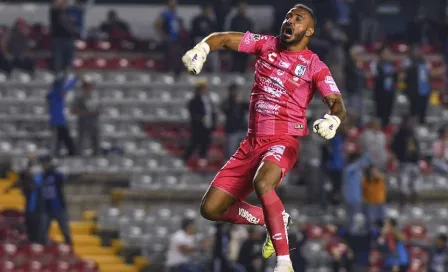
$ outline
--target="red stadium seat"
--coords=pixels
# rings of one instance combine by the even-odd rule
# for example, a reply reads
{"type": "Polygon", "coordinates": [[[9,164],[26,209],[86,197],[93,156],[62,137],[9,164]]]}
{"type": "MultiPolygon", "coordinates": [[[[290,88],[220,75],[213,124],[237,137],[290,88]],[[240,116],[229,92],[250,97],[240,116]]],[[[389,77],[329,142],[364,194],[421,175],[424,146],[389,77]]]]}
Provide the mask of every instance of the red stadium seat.
{"type": "Polygon", "coordinates": [[[383,261],[381,252],[377,250],[372,250],[369,254],[369,264],[373,266],[381,266],[383,261]]]}
{"type": "Polygon", "coordinates": [[[327,234],[325,229],[324,228],[324,227],[317,225],[308,225],[306,228],[309,239],[321,239],[325,238],[326,234],[327,234]]]}
{"type": "Polygon", "coordinates": [[[422,225],[418,224],[410,224],[412,225],[408,225],[404,228],[404,232],[408,239],[425,239],[427,234],[426,228],[422,225]]]}
{"type": "Polygon", "coordinates": [[[45,254],[46,253],[45,248],[43,245],[39,244],[26,244],[20,249],[20,253],[24,254],[28,259],[41,259],[45,254]]]}
{"type": "Polygon", "coordinates": [[[0,261],[0,271],[5,272],[11,272],[16,271],[16,267],[14,263],[11,261],[7,260],[5,261],[0,261]]]}

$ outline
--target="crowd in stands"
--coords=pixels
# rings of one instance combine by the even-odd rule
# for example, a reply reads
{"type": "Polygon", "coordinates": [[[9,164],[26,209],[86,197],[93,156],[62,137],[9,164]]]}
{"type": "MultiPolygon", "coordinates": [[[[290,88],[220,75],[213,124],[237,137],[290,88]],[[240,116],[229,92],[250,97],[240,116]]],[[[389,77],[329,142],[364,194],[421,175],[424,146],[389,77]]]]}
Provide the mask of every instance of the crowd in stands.
{"type": "MultiPolygon", "coordinates": [[[[430,44],[448,60],[448,13],[440,22],[430,21],[422,9],[416,13],[415,20],[409,22],[408,31],[397,36],[385,36],[375,12],[377,1],[333,0],[334,13],[324,12],[319,17],[320,31],[311,46],[329,66],[344,96],[350,116],[333,139],[324,143],[314,135],[310,136],[320,157],[317,161],[302,159],[299,167],[306,168],[305,177],[307,183],[326,189],[325,180],[329,180],[329,190],[320,190],[310,197],[310,204],[320,204],[324,210],[329,205],[344,205],[348,216],[347,224],[328,224],[325,231],[329,236],[326,249],[332,258],[334,271],[355,271],[368,265],[369,252],[374,248],[383,254],[383,271],[409,271],[409,252],[406,248],[414,244],[402,232],[395,219],[388,217],[386,213],[388,199],[387,174],[397,171],[399,180],[398,202],[402,208],[418,201],[417,188],[421,182],[422,166],[426,163],[435,171],[446,175],[448,171],[448,129],[444,123],[439,126],[439,137],[433,144],[431,161],[424,157],[415,129],[426,123],[426,117],[433,93],[431,77],[445,77],[446,69],[433,67],[424,58],[423,49],[430,44]],[[397,127],[390,121],[398,94],[404,93],[410,105],[410,115],[401,116],[401,122],[397,127]],[[392,41],[405,41],[409,47],[408,55],[397,65],[392,52],[392,41]],[[365,70],[361,59],[362,53],[371,45],[376,48],[375,60],[365,70]],[[364,98],[372,96],[374,101],[376,116],[367,120],[364,114],[364,98]],[[373,92],[363,91],[368,85],[373,92]],[[375,43],[381,39],[381,47],[375,43]]],[[[136,35],[125,20],[114,10],[109,11],[106,19],[97,29],[83,30],[82,7],[68,7],[65,0],[55,0],[50,15],[52,69],[56,77],[47,95],[51,125],[55,136],[52,156],[60,156],[60,145],[64,143],[69,156],[83,155],[88,140],[92,155],[100,154],[99,137],[99,117],[102,110],[91,79],[69,76],[75,51],[73,40],[80,37],[111,40],[136,39],[136,35]],[[65,96],[80,80],[82,89],[71,106],[71,113],[78,116],[78,141],[72,139],[65,114],[65,96]]],[[[181,57],[187,47],[215,31],[250,31],[254,29],[254,22],[247,13],[248,7],[247,1],[219,0],[204,4],[190,26],[186,25],[178,12],[177,0],[170,0],[154,25],[165,49],[167,72],[182,73],[181,57]]],[[[207,154],[214,130],[218,127],[218,113],[225,114],[226,158],[232,155],[245,135],[248,105],[239,95],[240,88],[237,83],[228,86],[228,96],[221,105],[215,104],[209,94],[207,82],[200,81],[194,95],[186,106],[190,114],[191,141],[182,158],[186,163],[197,149],[200,167],[207,166],[207,154]]],[[[49,223],[54,219],[58,221],[67,243],[71,244],[62,190],[63,176],[52,168],[49,157],[42,160],[43,173],[40,179],[46,181],[36,188],[35,176],[30,176],[31,166],[23,173],[17,186],[22,189],[28,204],[25,213],[28,226],[39,224],[39,234],[30,226],[28,236],[33,241],[46,243],[49,223]],[[36,196],[40,205],[31,205],[36,196]]],[[[219,224],[215,242],[215,254],[224,256],[233,271],[260,271],[266,265],[258,252],[264,233],[257,228],[243,229],[227,229],[219,224]],[[233,238],[239,241],[232,247],[233,238]]],[[[34,74],[35,64],[30,55],[29,25],[19,18],[2,38],[0,49],[0,69],[9,75],[14,68],[34,74]]],[[[210,244],[196,244],[192,238],[195,231],[194,221],[185,219],[180,230],[173,234],[168,253],[167,266],[173,271],[204,271],[191,264],[192,253],[211,248],[210,244]]],[[[431,244],[422,245],[429,251],[430,271],[448,271],[447,234],[439,234],[431,244]]],[[[292,255],[297,272],[308,265],[301,249],[310,235],[304,222],[298,222],[290,233],[291,248],[297,248],[292,255]]],[[[235,52],[231,54],[232,62],[227,71],[245,73],[250,62],[249,56],[235,52]]],[[[216,73],[223,71],[224,52],[209,55],[207,70],[216,73]]],[[[267,32],[276,33],[288,7],[279,4],[275,9],[274,25],[267,32]]]]}

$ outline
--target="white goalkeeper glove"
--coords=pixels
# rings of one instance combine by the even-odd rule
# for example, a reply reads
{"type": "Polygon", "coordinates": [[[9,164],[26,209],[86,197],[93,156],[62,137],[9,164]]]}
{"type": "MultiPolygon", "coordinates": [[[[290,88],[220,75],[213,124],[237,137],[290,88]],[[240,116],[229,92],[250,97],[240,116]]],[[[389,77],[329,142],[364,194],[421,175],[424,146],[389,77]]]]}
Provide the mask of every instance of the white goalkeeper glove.
{"type": "Polygon", "coordinates": [[[328,140],[333,138],[335,136],[337,129],[339,126],[341,122],[339,118],[338,117],[334,115],[326,114],[323,119],[319,119],[314,122],[313,127],[313,132],[318,134],[324,138],[328,140]]]}
{"type": "Polygon", "coordinates": [[[210,46],[205,42],[200,42],[192,49],[186,52],[182,58],[182,61],[189,73],[195,75],[200,73],[210,51],[210,46]]]}

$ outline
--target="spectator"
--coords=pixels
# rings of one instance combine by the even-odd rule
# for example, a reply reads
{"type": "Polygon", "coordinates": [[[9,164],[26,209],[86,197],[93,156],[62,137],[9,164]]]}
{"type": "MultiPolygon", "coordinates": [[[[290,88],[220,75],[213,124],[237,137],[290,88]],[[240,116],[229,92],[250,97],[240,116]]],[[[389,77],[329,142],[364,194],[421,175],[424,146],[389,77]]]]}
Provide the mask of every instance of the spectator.
{"type": "Polygon", "coordinates": [[[246,115],[249,107],[248,103],[241,101],[241,96],[238,91],[238,87],[235,83],[229,86],[227,99],[221,104],[221,109],[226,116],[225,128],[227,136],[227,141],[226,154],[229,159],[237,149],[240,143],[244,138],[247,130],[247,126],[246,115]]]}
{"type": "Polygon", "coordinates": [[[69,156],[75,156],[75,147],[69,130],[67,121],[64,113],[65,107],[65,94],[69,91],[75,86],[77,79],[76,77],[67,80],[63,77],[55,80],[52,85],[52,88],[48,94],[47,97],[48,102],[50,119],[50,123],[52,130],[53,135],[52,144],[52,152],[54,156],[60,156],[60,147],[61,141],[67,149],[69,156]]]}
{"type": "Polygon", "coordinates": [[[50,13],[51,44],[52,58],[52,67],[55,74],[59,77],[61,73],[66,74],[71,67],[74,53],[74,38],[79,35],[78,31],[73,23],[71,18],[69,15],[67,5],[67,0],[54,0],[50,13]]]}
{"type": "Polygon", "coordinates": [[[393,218],[386,220],[382,233],[378,240],[379,247],[383,254],[384,260],[384,266],[382,271],[398,272],[404,272],[408,271],[409,261],[409,255],[405,246],[404,241],[404,235],[400,231],[397,226],[397,221],[393,218]]]}
{"type": "Polygon", "coordinates": [[[390,117],[392,113],[394,106],[396,85],[397,83],[397,72],[394,66],[392,59],[392,52],[388,46],[383,46],[379,51],[379,60],[371,62],[371,73],[374,79],[374,97],[376,105],[376,115],[381,119],[383,127],[388,126],[390,121],[390,117]]]}
{"type": "Polygon", "coordinates": [[[429,45],[433,45],[439,43],[438,34],[435,27],[433,27],[434,23],[428,18],[425,11],[421,5],[415,17],[412,21],[408,23],[407,30],[407,39],[410,44],[429,45]]]}
{"type": "MultiPolygon", "coordinates": [[[[73,21],[73,23],[75,27],[77,32],[80,33],[81,38],[84,39],[86,34],[84,28],[85,8],[81,2],[80,0],[74,0],[74,4],[69,7],[68,8],[68,12],[73,21]]],[[[90,3],[91,1],[92,3],[92,0],[87,0],[86,7],[88,10],[90,3]]]]}
{"type": "Polygon", "coordinates": [[[448,272],[448,251],[447,244],[448,240],[446,234],[439,234],[436,238],[433,245],[427,248],[428,252],[429,252],[428,269],[429,272],[448,272]]]}
{"type": "Polygon", "coordinates": [[[23,19],[18,18],[15,23],[11,30],[7,34],[3,36],[1,43],[0,60],[0,70],[4,71],[9,74],[16,68],[26,71],[31,74],[34,74],[35,66],[34,60],[29,56],[29,52],[31,45],[31,41],[29,37],[29,27],[23,19]]]}
{"type": "MultiPolygon", "coordinates": [[[[192,39],[194,43],[198,43],[207,36],[212,33],[217,31],[217,24],[213,16],[213,7],[211,3],[206,3],[202,5],[202,13],[198,15],[193,19],[191,33],[192,39]]],[[[214,52],[216,53],[208,55],[208,60],[205,65],[210,64],[211,69],[214,73],[218,73],[220,70],[220,61],[218,52],[214,52]]]]}
{"type": "Polygon", "coordinates": [[[193,219],[187,218],[183,218],[181,225],[181,229],[177,231],[171,236],[168,249],[166,262],[166,266],[169,272],[174,272],[193,271],[204,272],[203,268],[199,265],[194,264],[192,257],[192,253],[199,252],[202,248],[197,242],[195,237],[196,231],[196,225],[193,219]]]}
{"type": "Polygon", "coordinates": [[[131,36],[130,30],[128,24],[124,20],[120,19],[116,11],[114,10],[109,10],[107,14],[107,16],[106,21],[105,21],[101,24],[100,28],[102,32],[107,34],[109,39],[118,39],[116,40],[125,39],[129,39],[131,36]]]}
{"type": "Polygon", "coordinates": [[[211,135],[216,127],[216,108],[208,92],[208,87],[206,82],[199,82],[198,87],[197,85],[195,96],[189,101],[188,108],[190,115],[191,132],[191,137],[189,145],[183,158],[186,163],[197,147],[199,149],[199,160],[198,165],[204,168],[207,164],[206,156],[211,142],[211,135]]]}
{"type": "Polygon", "coordinates": [[[216,16],[217,26],[218,31],[223,31],[226,19],[233,6],[233,0],[216,0],[212,2],[213,4],[214,12],[216,16]]]}
{"type": "Polygon", "coordinates": [[[333,139],[329,140],[328,144],[323,147],[324,154],[322,157],[326,164],[326,171],[332,185],[332,191],[331,195],[333,204],[339,203],[340,199],[342,179],[342,175],[343,167],[345,162],[344,157],[344,144],[346,133],[348,129],[348,124],[344,124],[337,132],[337,133],[333,139]]]}
{"type": "MultiPolygon", "coordinates": [[[[252,21],[247,14],[247,8],[248,4],[247,0],[238,0],[237,13],[232,18],[229,14],[230,20],[230,25],[226,27],[227,30],[240,32],[253,31],[253,27],[254,25],[252,21]]],[[[232,66],[231,70],[232,72],[245,73],[247,65],[249,59],[249,55],[237,52],[232,52],[233,58],[232,66]]]]}
{"type": "Polygon", "coordinates": [[[347,61],[345,75],[346,73],[346,87],[348,94],[348,106],[353,109],[360,115],[361,119],[363,118],[363,94],[365,86],[365,77],[360,56],[364,49],[360,46],[356,45],[350,49],[350,56],[347,61]]]}
{"type": "Polygon", "coordinates": [[[402,122],[398,131],[392,141],[391,148],[395,155],[399,163],[400,200],[401,207],[403,206],[407,200],[416,201],[417,196],[416,193],[416,187],[420,179],[420,170],[418,164],[420,154],[419,147],[419,142],[414,132],[414,123],[412,118],[407,116],[403,118],[402,122]]]}
{"type": "Polygon", "coordinates": [[[295,248],[295,252],[291,252],[291,259],[294,267],[296,271],[307,271],[307,260],[303,251],[304,247],[308,240],[308,233],[306,227],[306,218],[303,216],[296,221],[297,230],[295,231],[291,228],[289,231],[289,243],[291,248],[295,248]]]}
{"type": "Polygon", "coordinates": [[[363,170],[369,165],[370,161],[370,157],[368,153],[361,155],[355,152],[348,156],[348,161],[346,165],[343,170],[343,190],[344,204],[346,205],[347,213],[349,220],[349,226],[354,226],[354,215],[362,213],[362,180],[363,170]]]}
{"type": "Polygon", "coordinates": [[[323,39],[328,43],[329,47],[324,57],[325,62],[327,63],[329,67],[338,86],[345,88],[345,77],[344,73],[346,65],[346,57],[345,48],[348,38],[346,34],[337,26],[331,21],[327,21],[324,26],[323,33],[323,39]]]}
{"type": "Polygon", "coordinates": [[[363,201],[365,204],[365,208],[368,221],[370,228],[373,229],[376,222],[380,221],[384,221],[385,213],[386,191],[386,185],[384,177],[382,173],[374,166],[369,166],[365,171],[362,184],[363,188],[363,201]]]}
{"type": "Polygon", "coordinates": [[[411,51],[409,58],[405,59],[403,65],[406,70],[406,92],[409,98],[411,106],[410,110],[413,117],[418,117],[418,119],[421,124],[425,123],[426,113],[427,108],[431,91],[430,72],[429,65],[424,58],[422,52],[421,48],[418,46],[414,46],[411,51]]]}
{"type": "Polygon", "coordinates": [[[32,153],[28,158],[27,165],[25,169],[19,173],[19,179],[9,187],[5,189],[5,193],[9,192],[14,188],[20,188],[25,199],[25,209],[24,213],[25,225],[27,233],[28,240],[32,243],[37,243],[39,236],[38,230],[39,222],[39,207],[37,198],[36,185],[33,178],[32,169],[35,163],[35,157],[32,153]]]}
{"type": "Polygon", "coordinates": [[[43,173],[36,176],[37,184],[39,184],[40,193],[42,201],[42,210],[39,230],[41,231],[40,236],[40,240],[42,244],[47,244],[48,240],[48,232],[52,221],[56,220],[58,223],[66,244],[72,245],[72,241],[70,231],[68,214],[66,209],[65,196],[63,188],[65,180],[65,178],[63,174],[57,171],[53,163],[53,159],[49,156],[46,156],[40,159],[43,173]]]}
{"type": "Polygon", "coordinates": [[[85,141],[88,140],[90,141],[90,145],[94,155],[98,155],[100,150],[99,141],[100,134],[99,123],[99,116],[101,112],[101,108],[99,103],[99,99],[95,91],[93,83],[89,77],[85,77],[82,83],[82,93],[78,95],[75,99],[72,109],[72,113],[78,117],[78,143],[77,147],[81,155],[85,147],[85,141]]]}
{"type": "Polygon", "coordinates": [[[389,157],[387,146],[387,139],[385,134],[381,128],[381,121],[378,119],[374,119],[369,122],[360,137],[360,141],[361,147],[363,151],[368,151],[371,156],[371,160],[373,165],[382,170],[385,170],[389,157]]]}
{"type": "Polygon", "coordinates": [[[157,29],[161,35],[163,41],[166,45],[166,62],[169,65],[168,70],[177,74],[181,73],[182,65],[181,59],[183,53],[182,36],[184,31],[183,26],[183,21],[177,12],[177,0],[167,0],[167,9],[163,11],[158,19],[156,20],[155,25],[157,29]]]}
{"type": "Polygon", "coordinates": [[[340,236],[340,229],[336,226],[332,225],[328,225],[327,228],[328,233],[330,236],[329,240],[325,247],[325,248],[329,255],[331,259],[331,263],[332,271],[336,272],[343,271],[351,272],[353,264],[353,251],[349,247],[345,240],[340,236]]]}
{"type": "Polygon", "coordinates": [[[364,43],[373,43],[378,40],[379,32],[379,23],[376,14],[377,7],[376,6],[376,0],[367,0],[363,1],[356,1],[357,6],[356,9],[359,13],[358,15],[361,19],[360,26],[360,41],[364,43]]]}
{"type": "Polygon", "coordinates": [[[448,127],[444,127],[439,130],[439,134],[438,138],[433,144],[433,157],[432,162],[436,170],[437,170],[445,174],[448,174],[448,127]]]}
{"type": "Polygon", "coordinates": [[[246,272],[251,272],[264,271],[265,269],[264,261],[261,255],[261,250],[263,241],[262,238],[263,234],[258,227],[249,227],[249,238],[242,243],[239,254],[238,263],[244,266],[246,272]]]}

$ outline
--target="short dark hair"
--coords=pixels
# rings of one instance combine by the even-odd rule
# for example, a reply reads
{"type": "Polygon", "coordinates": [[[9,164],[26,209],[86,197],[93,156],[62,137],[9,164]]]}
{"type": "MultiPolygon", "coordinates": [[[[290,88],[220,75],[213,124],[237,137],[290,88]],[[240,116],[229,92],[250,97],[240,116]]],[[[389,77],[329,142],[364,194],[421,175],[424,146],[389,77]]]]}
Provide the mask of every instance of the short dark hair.
{"type": "Polygon", "coordinates": [[[445,244],[447,243],[448,239],[447,235],[442,233],[438,235],[437,238],[443,242],[445,244]]]}
{"type": "Polygon", "coordinates": [[[182,231],[183,230],[185,231],[190,225],[194,223],[194,219],[190,218],[183,218],[181,224],[182,231]]]}
{"type": "Polygon", "coordinates": [[[307,10],[309,12],[313,19],[315,24],[317,24],[317,18],[313,10],[309,7],[303,4],[297,4],[293,7],[296,8],[301,8],[307,10]]]}
{"type": "Polygon", "coordinates": [[[389,222],[391,226],[395,228],[396,226],[397,228],[398,224],[397,219],[393,218],[389,218],[389,222]]]}

